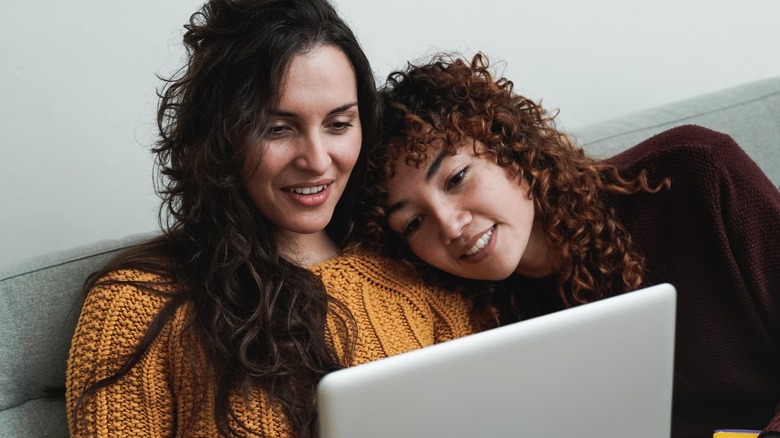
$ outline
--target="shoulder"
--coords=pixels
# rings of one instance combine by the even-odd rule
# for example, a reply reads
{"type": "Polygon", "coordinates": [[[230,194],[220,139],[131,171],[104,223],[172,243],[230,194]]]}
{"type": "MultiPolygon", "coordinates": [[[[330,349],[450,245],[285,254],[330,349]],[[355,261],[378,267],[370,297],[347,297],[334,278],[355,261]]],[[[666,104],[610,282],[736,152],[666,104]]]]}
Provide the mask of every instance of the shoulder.
{"type": "Polygon", "coordinates": [[[156,314],[164,304],[172,298],[172,289],[170,281],[157,275],[137,270],[119,270],[110,272],[96,280],[87,294],[81,315],[95,311],[115,313],[124,311],[138,315],[149,314],[156,314]]]}
{"type": "Polygon", "coordinates": [[[313,267],[312,271],[321,279],[329,295],[335,298],[352,309],[353,313],[361,313],[363,308],[370,309],[369,313],[382,314],[408,313],[427,318],[432,315],[432,301],[436,301],[439,294],[437,289],[425,283],[422,279],[403,269],[392,259],[369,252],[352,251],[313,267]]]}
{"type": "Polygon", "coordinates": [[[711,183],[716,182],[725,176],[729,179],[733,176],[750,179],[766,177],[756,164],[729,135],[696,125],[684,125],[662,132],[607,160],[629,176],[634,176],[642,171],[647,171],[651,180],[668,177],[687,179],[706,179],[711,183]]]}
{"type": "Polygon", "coordinates": [[[472,302],[461,294],[431,285],[410,270],[403,268],[395,259],[369,252],[352,252],[341,256],[331,264],[327,275],[320,275],[331,295],[339,295],[344,293],[344,287],[333,288],[333,278],[341,278],[342,284],[357,289],[364,301],[379,301],[390,304],[409,306],[436,318],[443,317],[448,320],[468,321],[471,325],[472,302]]]}
{"type": "Polygon", "coordinates": [[[167,304],[173,304],[175,293],[167,280],[157,275],[135,270],[116,270],[108,273],[97,280],[89,291],[84,303],[72,340],[69,359],[69,367],[72,373],[78,373],[78,369],[90,369],[97,364],[107,365],[111,369],[119,369],[119,365],[137,349],[139,344],[152,332],[154,341],[157,345],[168,345],[170,341],[179,342],[182,333],[188,325],[190,313],[187,303],[164,312],[167,304]],[[157,321],[161,315],[165,319],[157,321]]]}
{"type": "MultiPolygon", "coordinates": [[[[357,324],[357,335],[354,361],[358,363],[396,354],[473,333],[477,325],[472,321],[470,302],[459,294],[445,292],[427,284],[423,280],[399,267],[398,263],[386,257],[366,252],[350,252],[313,267],[312,271],[321,278],[329,294],[347,308],[357,324]]],[[[338,333],[334,325],[331,329],[332,333],[338,333]]]]}
{"type": "Polygon", "coordinates": [[[111,272],[96,280],[86,296],[74,337],[74,347],[79,346],[87,349],[89,344],[98,343],[122,349],[132,348],[148,329],[154,319],[174,296],[169,281],[156,275],[136,270],[118,270],[111,272]]]}
{"type": "Polygon", "coordinates": [[[312,271],[322,279],[326,284],[338,280],[351,283],[357,282],[367,284],[372,284],[387,289],[399,289],[427,287],[419,278],[403,269],[396,261],[381,255],[366,251],[351,251],[312,267],[312,271]]]}
{"type": "Polygon", "coordinates": [[[711,159],[724,160],[730,156],[744,154],[736,143],[730,136],[704,127],[693,125],[684,125],[659,133],[613,157],[607,160],[621,168],[630,168],[634,166],[657,162],[661,163],[667,161],[671,164],[682,160],[689,164],[693,162],[711,163],[711,159]]]}

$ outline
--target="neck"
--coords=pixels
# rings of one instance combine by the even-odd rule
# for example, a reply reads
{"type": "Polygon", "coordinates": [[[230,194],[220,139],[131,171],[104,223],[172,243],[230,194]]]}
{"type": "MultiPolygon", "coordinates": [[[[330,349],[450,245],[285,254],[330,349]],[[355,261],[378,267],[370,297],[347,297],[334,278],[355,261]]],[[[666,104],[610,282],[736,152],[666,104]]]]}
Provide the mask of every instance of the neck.
{"type": "Polygon", "coordinates": [[[319,232],[310,234],[298,234],[277,236],[280,243],[280,251],[281,255],[292,262],[304,267],[308,267],[332,258],[337,255],[337,249],[336,245],[323,230],[319,232]]]}

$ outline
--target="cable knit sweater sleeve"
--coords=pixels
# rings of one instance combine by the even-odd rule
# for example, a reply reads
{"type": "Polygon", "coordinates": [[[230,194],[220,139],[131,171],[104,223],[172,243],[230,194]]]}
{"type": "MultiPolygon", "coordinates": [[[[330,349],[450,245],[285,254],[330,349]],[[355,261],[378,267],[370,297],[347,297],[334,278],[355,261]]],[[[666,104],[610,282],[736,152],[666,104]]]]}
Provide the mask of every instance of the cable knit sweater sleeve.
{"type": "MultiPolygon", "coordinates": [[[[82,412],[75,408],[78,396],[88,384],[109,376],[116,372],[124,361],[134,350],[153,318],[168,300],[164,297],[150,294],[137,288],[119,284],[93,287],[86,299],[72,343],[67,372],[67,407],[72,436],[90,436],[107,437],[111,436],[160,437],[172,435],[174,423],[174,398],[171,392],[170,371],[164,358],[168,357],[165,339],[171,330],[166,329],[152,346],[141,362],[117,383],[99,391],[87,401],[82,412]],[[75,424],[83,426],[76,429],[75,424]]],[[[155,277],[134,271],[119,271],[111,274],[102,281],[155,281],[155,277]]]]}
{"type": "MultiPolygon", "coordinates": [[[[213,385],[205,379],[205,356],[188,325],[191,317],[187,303],[179,307],[139,362],[122,378],[89,397],[81,411],[77,406],[78,397],[87,385],[115,373],[134,350],[160,311],[170,300],[169,296],[153,293],[134,285],[139,282],[160,282],[160,277],[137,271],[117,271],[101,279],[86,298],[73,339],[67,369],[66,395],[69,424],[72,437],[218,437],[218,429],[214,420],[213,385]]],[[[239,391],[232,395],[231,404],[238,418],[255,432],[254,437],[291,437],[291,428],[279,406],[270,402],[267,394],[258,387],[252,387],[247,405],[239,391]]]]}

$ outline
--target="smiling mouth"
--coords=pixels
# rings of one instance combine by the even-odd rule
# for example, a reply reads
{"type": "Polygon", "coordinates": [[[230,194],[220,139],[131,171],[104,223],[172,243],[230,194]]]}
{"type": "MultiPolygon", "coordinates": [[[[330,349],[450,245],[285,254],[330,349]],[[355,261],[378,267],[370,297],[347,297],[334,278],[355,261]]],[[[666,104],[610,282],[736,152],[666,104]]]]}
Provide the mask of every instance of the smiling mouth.
{"type": "Polygon", "coordinates": [[[286,189],[287,191],[301,195],[307,195],[318,194],[326,189],[328,185],[320,185],[318,186],[308,187],[292,188],[286,189]]]}
{"type": "Polygon", "coordinates": [[[472,248],[467,251],[464,255],[466,257],[472,256],[476,254],[487,246],[490,241],[492,235],[494,230],[493,226],[479,238],[472,248]]]}

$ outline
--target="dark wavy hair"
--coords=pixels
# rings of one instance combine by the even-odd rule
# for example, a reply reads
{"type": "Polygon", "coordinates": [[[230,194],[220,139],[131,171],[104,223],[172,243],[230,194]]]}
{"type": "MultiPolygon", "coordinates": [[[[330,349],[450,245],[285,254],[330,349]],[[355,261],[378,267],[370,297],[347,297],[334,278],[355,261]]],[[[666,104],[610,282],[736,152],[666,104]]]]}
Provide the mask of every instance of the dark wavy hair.
{"type": "Polygon", "coordinates": [[[560,251],[558,290],[565,306],[594,300],[613,292],[638,288],[643,282],[643,258],[634,250],[629,233],[605,198],[604,193],[621,195],[660,190],[661,186],[651,187],[644,173],[634,179],[623,179],[614,165],[586,156],[565,133],[555,127],[554,116],[538,104],[513,92],[514,83],[505,77],[493,78],[486,55],[477,53],[470,62],[449,54],[439,54],[423,65],[408,65],[405,71],[392,72],[380,93],[384,108],[383,144],[369,155],[368,187],[364,191],[362,223],[365,244],[404,261],[430,281],[449,288],[475,292],[495,289],[495,283],[466,281],[429,266],[416,257],[388,227],[382,206],[386,199],[385,183],[393,173],[392,161],[404,155],[406,164],[419,166],[441,147],[453,154],[463,138],[481,141],[498,164],[529,182],[537,217],[551,246],[560,251]]]}
{"type": "Polygon", "coordinates": [[[98,390],[116,381],[133,368],[181,304],[192,305],[192,327],[205,353],[209,369],[201,371],[215,381],[215,419],[221,434],[240,437],[247,429],[230,406],[230,394],[258,385],[282,405],[298,436],[316,436],[316,384],[324,374],[343,366],[325,340],[326,315],[332,311],[346,327],[355,324],[345,307],[327,295],[323,283],[314,274],[282,257],[269,220],[262,216],[242,185],[241,172],[249,147],[262,137],[270,112],[279,102],[283,78],[292,57],[327,44],[343,50],[356,72],[359,114],[363,132],[363,146],[353,174],[326,231],[341,247],[350,241],[354,225],[352,216],[355,188],[363,184],[367,149],[376,143],[381,118],[373,72],[355,36],[327,0],[211,0],[189,19],[183,39],[189,61],[159,91],[158,125],[160,136],[155,148],[159,193],[163,202],[159,213],[163,235],[126,251],[88,279],[84,292],[99,284],[106,274],[119,269],[136,269],[158,274],[166,283],[133,284],[155,293],[173,297],[156,318],[134,353],[116,374],[94,383],[80,396],[79,405],[98,390]]]}

